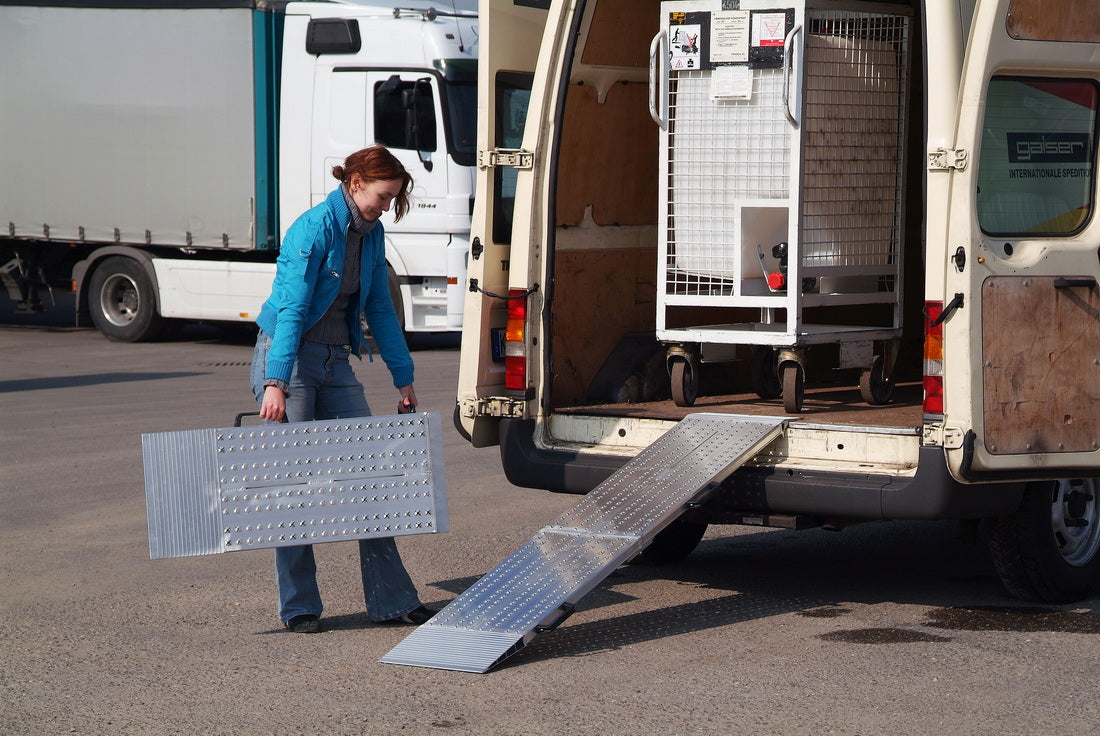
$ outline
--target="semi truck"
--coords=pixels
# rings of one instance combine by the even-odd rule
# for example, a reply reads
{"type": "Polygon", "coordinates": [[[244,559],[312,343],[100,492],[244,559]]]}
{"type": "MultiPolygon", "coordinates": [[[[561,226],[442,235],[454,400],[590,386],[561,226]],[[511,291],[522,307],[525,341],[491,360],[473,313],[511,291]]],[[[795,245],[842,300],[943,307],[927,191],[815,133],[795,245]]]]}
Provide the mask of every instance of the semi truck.
{"type": "Polygon", "coordinates": [[[398,224],[385,216],[391,296],[405,332],[456,332],[460,327],[474,177],[478,31],[475,1],[403,2],[400,7],[373,2],[270,2],[266,0],[205,0],[201,2],[28,2],[0,1],[0,221],[0,278],[20,311],[36,312],[59,303],[57,291],[74,291],[78,325],[91,323],[114,341],[154,339],[172,320],[252,322],[270,291],[281,235],[297,216],[320,201],[336,184],[329,172],[350,153],[371,144],[384,144],[402,161],[414,180],[411,212],[398,224]]]}
{"type": "Polygon", "coordinates": [[[1065,602],[1095,594],[1100,576],[1100,285],[1097,150],[1100,89],[1100,7],[1092,0],[898,0],[891,2],[791,0],[483,0],[480,10],[478,168],[455,421],[475,447],[497,446],[508,479],[521,487],[584,494],[607,482],[692,415],[710,414],[779,419],[783,431],[642,537],[650,560],[676,559],[690,553],[710,524],[837,529],[880,520],[956,520],[973,539],[984,539],[1007,591],[1026,600],[1065,602]],[[880,247],[858,262],[851,230],[873,231],[880,247]],[[704,260],[706,245],[732,266],[704,260]]]}

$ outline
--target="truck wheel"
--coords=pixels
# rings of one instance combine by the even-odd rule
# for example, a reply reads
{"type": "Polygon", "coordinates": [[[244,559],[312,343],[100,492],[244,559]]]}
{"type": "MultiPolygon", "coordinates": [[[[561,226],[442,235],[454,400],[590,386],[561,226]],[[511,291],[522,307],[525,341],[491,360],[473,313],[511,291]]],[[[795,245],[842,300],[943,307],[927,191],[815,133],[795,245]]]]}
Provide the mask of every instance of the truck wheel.
{"type": "Polygon", "coordinates": [[[112,340],[126,342],[137,342],[152,339],[159,335],[164,325],[164,319],[156,312],[156,302],[153,284],[140,264],[132,258],[118,256],[108,258],[94,270],[89,283],[89,306],[93,322],[103,335],[112,340]]]}
{"type": "Polygon", "coordinates": [[[631,561],[635,564],[656,565],[672,564],[680,561],[691,554],[702,538],[708,526],[706,523],[677,519],[656,535],[650,544],[631,561]]]}
{"type": "Polygon", "coordinates": [[[1100,581],[1100,502],[1097,497],[1100,478],[1034,482],[1027,484],[1020,510],[1015,515],[987,519],[987,544],[996,569],[1006,589],[1023,600],[1062,603],[1079,600],[1092,594],[1100,581]]]}

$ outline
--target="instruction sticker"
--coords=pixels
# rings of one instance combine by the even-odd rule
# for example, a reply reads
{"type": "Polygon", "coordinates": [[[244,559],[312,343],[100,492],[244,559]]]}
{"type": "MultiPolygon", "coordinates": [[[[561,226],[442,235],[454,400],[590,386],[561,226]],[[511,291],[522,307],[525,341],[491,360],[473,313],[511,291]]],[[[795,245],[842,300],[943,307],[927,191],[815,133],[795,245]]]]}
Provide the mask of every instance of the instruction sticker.
{"type": "Polygon", "coordinates": [[[669,15],[668,41],[669,45],[669,62],[671,71],[691,71],[710,68],[708,49],[710,24],[710,12],[675,12],[669,15]]]}
{"type": "Polygon", "coordinates": [[[713,13],[712,24],[711,61],[715,63],[745,63],[749,61],[750,23],[750,15],[748,11],[726,11],[713,13]]]}

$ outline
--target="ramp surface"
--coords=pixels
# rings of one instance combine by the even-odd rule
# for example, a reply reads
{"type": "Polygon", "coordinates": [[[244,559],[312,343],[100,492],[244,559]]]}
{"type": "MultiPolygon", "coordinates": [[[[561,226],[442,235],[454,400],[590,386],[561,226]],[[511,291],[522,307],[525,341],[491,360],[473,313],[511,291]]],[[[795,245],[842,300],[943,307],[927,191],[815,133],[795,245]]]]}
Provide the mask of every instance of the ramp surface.
{"type": "Polygon", "coordinates": [[[381,662],[483,673],[528,644],[539,633],[554,627],[571,613],[576,602],[618,567],[647,546],[653,537],[717,482],[721,481],[782,434],[785,418],[708,414],[691,414],[608,478],[554,523],[546,527],[385,655],[381,662]]]}
{"type": "Polygon", "coordinates": [[[270,547],[447,531],[448,525],[440,418],[436,413],[411,414],[148,434],[142,435],[150,550],[151,558],[189,556],[270,547]]]}

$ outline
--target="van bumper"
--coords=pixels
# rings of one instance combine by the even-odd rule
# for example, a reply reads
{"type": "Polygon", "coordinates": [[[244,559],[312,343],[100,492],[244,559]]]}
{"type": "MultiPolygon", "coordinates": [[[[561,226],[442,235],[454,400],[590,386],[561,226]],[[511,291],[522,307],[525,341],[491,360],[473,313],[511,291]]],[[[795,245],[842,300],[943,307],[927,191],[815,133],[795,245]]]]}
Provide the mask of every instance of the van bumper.
{"type": "MultiPolygon", "coordinates": [[[[887,474],[814,472],[768,468],[741,468],[725,481],[716,497],[708,505],[725,514],[739,512],[812,515],[817,517],[868,520],[918,520],[973,519],[1014,513],[1020,507],[1024,483],[962,484],[950,477],[940,447],[921,447],[916,474],[905,478],[887,474]]],[[[529,419],[502,419],[499,428],[502,465],[507,479],[516,486],[570,493],[586,493],[627,463],[623,457],[540,449],[533,442],[535,422],[529,419]]]]}

